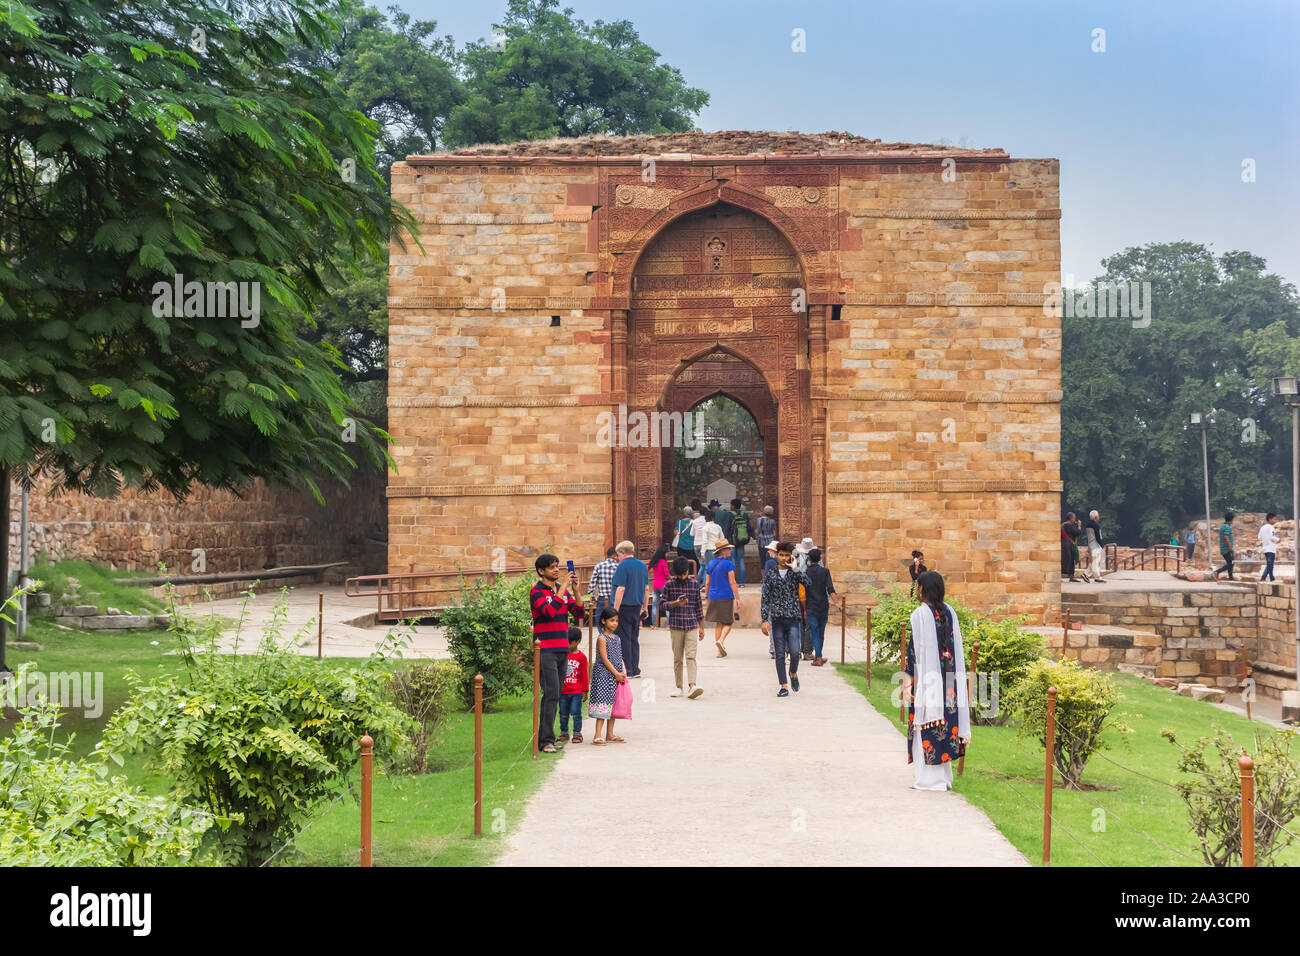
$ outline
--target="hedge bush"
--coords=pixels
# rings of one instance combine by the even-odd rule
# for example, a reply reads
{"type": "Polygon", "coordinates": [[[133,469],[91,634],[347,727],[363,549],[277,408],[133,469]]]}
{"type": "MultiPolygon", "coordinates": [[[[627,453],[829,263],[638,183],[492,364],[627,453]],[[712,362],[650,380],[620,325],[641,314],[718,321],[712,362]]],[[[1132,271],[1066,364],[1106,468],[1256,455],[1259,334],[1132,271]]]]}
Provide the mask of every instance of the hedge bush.
{"type": "Polygon", "coordinates": [[[132,674],[133,695],[112,717],[103,736],[104,751],[121,765],[125,753],[143,752],[152,769],[175,778],[178,797],[236,822],[228,829],[208,831],[224,860],[245,865],[261,864],[275,854],[319,808],[323,800],[336,794],[359,759],[361,735],[372,735],[378,761],[404,762],[414,722],[397,707],[389,689],[388,661],[399,652],[392,632],[364,664],[345,669],[302,656],[291,650],[301,635],[279,640],[285,609],[277,605],[254,653],[222,654],[219,622],[202,627],[174,609],[171,629],[178,639],[185,672],[145,681],[132,674]]]}
{"type": "MultiPolygon", "coordinates": [[[[1028,614],[1002,620],[976,616],[969,630],[962,629],[968,663],[973,645],[977,640],[980,644],[976,671],[987,675],[988,705],[978,709],[972,699],[972,721],[984,725],[1001,725],[1007,723],[1008,713],[1004,700],[1011,689],[1021,682],[1034,662],[1047,657],[1046,645],[1042,635],[1021,630],[1028,618],[1028,614]],[[992,711],[985,717],[984,710],[992,711]]],[[[972,689],[979,694],[978,676],[972,678],[972,689]]]]}
{"type": "Polygon", "coordinates": [[[1022,677],[1004,697],[1007,710],[1021,717],[1019,736],[1032,735],[1045,747],[1048,687],[1057,687],[1056,728],[1054,736],[1053,761],[1067,788],[1081,790],[1081,776],[1089,757],[1105,746],[1101,736],[1106,729],[1129,730],[1122,722],[1110,716],[1119,696],[1109,675],[1084,667],[1069,659],[1058,661],[1043,659],[1030,664],[1022,677]]]}
{"type": "MultiPolygon", "coordinates": [[[[1199,737],[1190,748],[1178,743],[1176,731],[1165,727],[1160,734],[1180,748],[1179,770],[1190,776],[1182,793],[1192,831],[1196,834],[1206,864],[1219,867],[1240,865],[1242,849],[1240,758],[1243,750],[1230,735],[1217,727],[1214,737],[1199,737]]],[[[1256,865],[1269,865],[1276,854],[1294,839],[1285,831],[1300,812],[1300,765],[1291,751],[1297,732],[1284,728],[1260,735],[1256,730],[1250,754],[1254,763],[1256,865]]]]}
{"type": "Polygon", "coordinates": [[[399,705],[415,724],[411,737],[411,751],[407,766],[410,773],[424,773],[427,769],[427,752],[440,721],[456,705],[460,687],[461,667],[453,661],[434,661],[414,664],[393,673],[389,686],[399,705]]]}
{"type": "Polygon", "coordinates": [[[528,598],[536,576],[509,579],[495,575],[487,575],[466,586],[462,577],[460,592],[453,605],[442,613],[440,621],[444,628],[450,652],[460,668],[459,688],[461,699],[466,706],[472,706],[475,674],[484,675],[484,701],[532,690],[532,618],[528,598]]]}

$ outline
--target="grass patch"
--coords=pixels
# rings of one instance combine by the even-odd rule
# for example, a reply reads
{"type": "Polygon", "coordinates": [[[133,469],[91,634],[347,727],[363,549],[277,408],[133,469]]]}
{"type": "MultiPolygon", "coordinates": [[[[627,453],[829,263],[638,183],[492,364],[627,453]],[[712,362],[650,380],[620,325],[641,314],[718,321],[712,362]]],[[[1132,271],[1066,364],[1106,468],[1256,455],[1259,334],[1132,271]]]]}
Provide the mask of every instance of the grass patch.
{"type": "MultiPolygon", "coordinates": [[[[1203,866],[1181,795],[1158,781],[1181,785],[1191,783],[1177,769],[1179,750],[1160,736],[1161,727],[1174,727],[1184,745],[1219,726],[1232,735],[1238,745],[1253,749],[1253,731],[1272,731],[1272,725],[1248,722],[1245,717],[1167,691],[1131,675],[1114,674],[1119,700],[1116,709],[1133,733],[1108,732],[1103,736],[1109,746],[1089,760],[1082,781],[1096,790],[1070,791],[1054,786],[1052,865],[1085,866],[1203,866]],[[1115,764],[1142,772],[1155,780],[1145,779],[1115,764]]],[[[1017,737],[1017,727],[974,727],[964,775],[955,779],[954,789],[985,813],[1018,850],[1034,865],[1040,865],[1042,849],[1042,804],[1046,755],[1035,739],[1017,737]]],[[[867,693],[863,664],[835,665],[840,674],[900,730],[898,759],[905,760],[905,740],[896,699],[891,702],[897,665],[880,662],[873,667],[872,689],[867,693]]],[[[1291,845],[1274,858],[1277,865],[1300,865],[1300,846],[1291,845]]]]}
{"type": "MultiPolygon", "coordinates": [[[[473,837],[473,714],[457,710],[445,718],[429,751],[429,763],[440,770],[422,775],[387,774],[377,766],[374,781],[373,843],[375,865],[458,866],[488,864],[504,847],[503,836],[522,819],[522,807],[555,761],[531,759],[532,695],[502,699],[484,718],[484,836],[473,837]]],[[[30,661],[41,671],[102,674],[102,713],[92,718],[77,710],[65,714],[59,734],[72,736],[72,757],[91,753],[112,713],[125,702],[132,688],[125,677],[130,669],[146,678],[184,668],[180,658],[168,652],[176,650],[176,638],[166,631],[90,632],[61,628],[48,619],[32,619],[27,638],[44,646],[42,651],[11,650],[6,657],[11,668],[30,661]]],[[[351,796],[345,796],[276,859],[273,865],[352,866],[358,863],[360,809],[351,796]]],[[[142,755],[132,755],[120,771],[134,784],[155,793],[167,792],[174,782],[146,770],[142,755]]],[[[17,712],[6,708],[0,716],[0,734],[8,734],[17,720],[17,712]]],[[[326,658],[320,666],[350,668],[359,662],[349,658],[326,658]]],[[[359,794],[358,769],[349,778],[359,794]]]]}
{"type": "Polygon", "coordinates": [[[138,587],[119,583],[121,578],[149,576],[149,572],[114,570],[82,561],[68,560],[54,563],[38,558],[30,572],[31,577],[43,582],[43,590],[53,595],[54,604],[95,604],[102,612],[111,605],[126,613],[134,613],[141,611],[158,613],[165,609],[164,602],[138,587]],[[75,578],[81,586],[75,599],[68,596],[68,578],[75,578]]]}

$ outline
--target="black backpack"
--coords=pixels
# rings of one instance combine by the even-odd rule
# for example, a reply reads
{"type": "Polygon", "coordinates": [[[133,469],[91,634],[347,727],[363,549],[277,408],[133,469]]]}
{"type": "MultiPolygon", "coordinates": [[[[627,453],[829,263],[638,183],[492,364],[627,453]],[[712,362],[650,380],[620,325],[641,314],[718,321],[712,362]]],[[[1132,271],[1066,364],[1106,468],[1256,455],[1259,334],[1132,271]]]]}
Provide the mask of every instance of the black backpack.
{"type": "Polygon", "coordinates": [[[750,534],[747,515],[743,512],[735,514],[734,526],[735,544],[741,546],[747,544],[750,539],[750,534]]]}

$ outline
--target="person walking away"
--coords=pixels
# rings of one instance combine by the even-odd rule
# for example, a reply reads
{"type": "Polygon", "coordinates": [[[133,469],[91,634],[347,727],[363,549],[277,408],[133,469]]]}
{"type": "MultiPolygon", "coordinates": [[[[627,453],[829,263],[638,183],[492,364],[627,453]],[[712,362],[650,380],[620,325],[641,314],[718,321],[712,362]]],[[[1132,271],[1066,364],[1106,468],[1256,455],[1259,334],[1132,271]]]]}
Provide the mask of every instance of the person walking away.
{"type": "Polygon", "coordinates": [[[595,735],[592,745],[604,745],[607,739],[611,742],[626,742],[614,734],[613,707],[617,685],[627,682],[628,676],[622,654],[622,644],[617,632],[620,621],[618,612],[611,607],[601,611],[596,650],[597,662],[592,671],[588,716],[596,720],[595,735]]]}
{"type": "Polygon", "coordinates": [[[1259,580],[1266,580],[1275,581],[1274,568],[1278,543],[1278,537],[1274,526],[1277,521],[1276,513],[1269,512],[1266,516],[1266,521],[1260,528],[1258,534],[1258,540],[1264,554],[1266,566],[1259,580]]]}
{"type": "Polygon", "coordinates": [[[1196,546],[1197,536],[1195,528],[1190,528],[1185,534],[1187,551],[1186,558],[1189,564],[1192,562],[1196,546]]]}
{"type": "Polygon", "coordinates": [[[797,693],[800,687],[797,675],[800,653],[803,612],[799,599],[799,586],[809,584],[806,575],[792,567],[793,547],[789,542],[780,542],[777,546],[778,567],[764,573],[761,591],[762,632],[773,637],[776,667],[779,684],[778,697],[788,697],[791,688],[797,693]],[[789,656],[789,680],[787,684],[786,657],[789,656]]]}
{"type": "Polygon", "coordinates": [[[731,512],[733,516],[732,526],[733,532],[725,535],[734,545],[732,560],[736,568],[736,579],[739,586],[744,587],[746,583],[745,550],[747,545],[751,539],[751,516],[744,511],[741,499],[736,498],[731,501],[731,512]]]}
{"type": "Polygon", "coordinates": [[[719,659],[727,657],[725,642],[734,622],[735,602],[739,598],[734,565],[730,559],[731,545],[726,539],[721,539],[715,546],[717,556],[712,559],[706,571],[705,587],[708,603],[704,619],[715,624],[715,645],[719,659]]]}
{"type": "Polygon", "coordinates": [[[908,641],[903,683],[904,699],[908,701],[907,759],[914,767],[914,790],[949,790],[952,786],[952,765],[964,754],[971,737],[964,649],[960,626],[952,607],[944,602],[944,581],[938,573],[927,571],[918,581],[922,604],[912,612],[910,621],[912,639],[908,641]]]}
{"type": "Polygon", "coordinates": [[[925,572],[927,569],[923,562],[924,557],[923,552],[916,550],[912,550],[912,562],[909,568],[909,572],[911,579],[911,586],[909,592],[909,598],[916,601],[917,581],[920,574],[925,572]]]}
{"type": "Polygon", "coordinates": [[[627,674],[632,678],[640,678],[639,655],[639,638],[640,622],[646,611],[645,605],[649,598],[649,574],[645,563],[635,557],[635,547],[631,541],[624,541],[615,546],[619,563],[612,583],[614,591],[612,605],[619,615],[618,633],[621,640],[621,652],[627,674]]]}
{"type": "Polygon", "coordinates": [[[688,560],[680,557],[673,562],[671,577],[664,588],[664,602],[668,612],[668,623],[674,659],[674,676],[677,692],[671,696],[686,696],[691,699],[697,699],[704,691],[696,685],[698,644],[704,640],[703,615],[698,584],[691,574],[688,560]],[[685,661],[687,684],[683,691],[683,661],[685,661]],[[697,630],[698,637],[692,637],[697,630]]]}
{"type": "Polygon", "coordinates": [[[722,536],[734,544],[734,527],[735,515],[734,510],[725,509],[719,506],[715,500],[714,520],[719,526],[722,532],[722,536]]]}
{"type": "Polygon", "coordinates": [[[701,567],[701,583],[703,583],[703,570],[713,560],[717,543],[724,538],[721,527],[714,518],[710,517],[703,526],[701,535],[697,537],[697,544],[702,550],[703,561],[701,567]]]}
{"type": "Polygon", "coordinates": [[[809,565],[806,573],[809,583],[807,587],[806,613],[807,625],[812,634],[813,652],[812,666],[824,666],[828,659],[823,654],[824,634],[829,612],[829,596],[835,592],[831,574],[821,563],[822,555],[820,549],[813,549],[808,556],[809,565]]]}
{"type": "Polygon", "coordinates": [[[768,546],[776,541],[777,527],[774,515],[774,508],[769,505],[764,507],[762,515],[758,518],[756,528],[760,562],[764,561],[768,550],[768,546]]]}
{"type": "Polygon", "coordinates": [[[697,572],[697,578],[702,585],[704,566],[705,562],[703,545],[704,527],[710,519],[699,509],[694,509],[691,527],[691,536],[694,543],[697,572]]]}
{"type": "Polygon", "coordinates": [[[1229,510],[1225,515],[1224,521],[1219,530],[1219,540],[1220,552],[1225,562],[1223,566],[1213,572],[1214,579],[1218,580],[1219,574],[1226,570],[1229,580],[1235,580],[1233,574],[1234,552],[1234,542],[1232,524],[1236,514],[1229,510]]]}
{"type": "MultiPolygon", "coordinates": [[[[802,660],[810,661],[814,658],[811,631],[807,624],[806,616],[806,597],[805,588],[801,585],[799,591],[800,604],[805,608],[805,613],[801,629],[801,646],[802,660]]],[[[806,575],[808,566],[808,555],[815,546],[811,538],[805,537],[795,547],[793,555],[793,567],[806,575]]]]}
{"type": "Polygon", "coordinates": [[[1090,564],[1091,572],[1097,583],[1105,583],[1102,576],[1106,573],[1104,547],[1104,541],[1099,522],[1100,516],[1098,510],[1091,510],[1089,514],[1089,519],[1084,526],[1087,545],[1090,555],[1090,564]]]}
{"type": "Polygon", "coordinates": [[[1091,583],[1092,577],[1089,567],[1090,553],[1085,547],[1082,551],[1079,547],[1079,540],[1083,532],[1082,524],[1073,512],[1069,512],[1066,517],[1067,519],[1063,527],[1069,539],[1076,578],[1085,583],[1091,583]]]}
{"type": "Polygon", "coordinates": [[[572,743],[583,743],[582,730],[582,704],[588,689],[588,661],[586,655],[581,652],[582,630],[572,625],[569,629],[569,650],[559,709],[560,741],[570,741],[569,726],[571,717],[573,728],[572,743]]]}
{"type": "Polygon", "coordinates": [[[538,579],[531,590],[529,599],[533,623],[533,639],[540,644],[540,682],[542,695],[540,706],[537,744],[541,752],[556,753],[555,721],[569,654],[569,614],[584,612],[584,605],[572,595],[577,589],[576,574],[568,574],[568,587],[561,591],[559,558],[552,554],[544,553],[535,560],[535,569],[538,579]]]}
{"type": "Polygon", "coordinates": [[[611,546],[606,552],[606,559],[595,566],[591,575],[590,589],[595,607],[595,612],[597,616],[603,608],[612,605],[612,578],[617,567],[616,550],[611,546]]]}
{"type": "Polygon", "coordinates": [[[695,559],[695,543],[692,528],[694,513],[693,509],[688,506],[683,508],[682,517],[677,522],[674,540],[674,547],[680,555],[695,559]]]}
{"type": "Polygon", "coordinates": [[[649,567],[651,575],[652,599],[652,611],[649,625],[653,630],[659,627],[662,604],[662,591],[669,577],[669,569],[666,557],[668,550],[668,546],[660,546],[651,559],[649,567]]]}

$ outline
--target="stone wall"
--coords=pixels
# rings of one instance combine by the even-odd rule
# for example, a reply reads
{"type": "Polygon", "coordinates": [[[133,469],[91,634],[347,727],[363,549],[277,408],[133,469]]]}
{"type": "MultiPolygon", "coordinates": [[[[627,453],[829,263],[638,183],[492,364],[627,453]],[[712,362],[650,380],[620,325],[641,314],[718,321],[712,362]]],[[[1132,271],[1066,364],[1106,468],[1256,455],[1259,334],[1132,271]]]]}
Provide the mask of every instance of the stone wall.
{"type": "MultiPolygon", "coordinates": [[[[741,498],[746,509],[757,518],[766,502],[763,493],[763,459],[761,455],[703,455],[695,459],[687,459],[675,469],[675,514],[701,494],[702,490],[718,479],[724,479],[737,487],[737,497],[741,498]]],[[[730,501],[720,501],[723,507],[730,508],[730,501]]],[[[707,507],[708,498],[700,498],[707,507]]]]}
{"type": "MultiPolygon", "coordinates": [[[[202,549],[207,573],[237,572],[280,566],[349,562],[353,574],[385,571],[386,513],[382,475],[354,477],[352,489],[326,483],[321,488],[327,503],[319,505],[309,492],[270,487],[256,480],[243,495],[197,486],[186,500],[178,501],[168,493],[126,490],[117,499],[99,499],[73,494],[50,495],[47,485],[37,484],[30,496],[30,560],[43,553],[52,560],[79,559],[121,569],[153,572],[160,561],[179,576],[194,573],[195,549],[202,549]]],[[[18,567],[21,496],[16,490],[11,498],[10,563],[18,567]]]]}
{"type": "Polygon", "coordinates": [[[1072,629],[1059,635],[1049,628],[1045,636],[1047,648],[1054,656],[1074,659],[1099,670],[1124,670],[1155,675],[1162,658],[1163,639],[1156,633],[1125,627],[1109,630],[1104,626],[1097,629],[1072,629]]]}
{"type": "MultiPolygon", "coordinates": [[[[1084,600],[1072,597],[1067,601],[1072,621],[1098,626],[1117,625],[1159,635],[1158,655],[1126,655],[1124,661],[1155,665],[1154,675],[1225,688],[1237,687],[1243,645],[1247,662],[1253,669],[1260,694],[1279,697],[1281,689],[1294,689],[1293,589],[1290,584],[1258,583],[1251,587],[1210,591],[1129,591],[1116,589],[1116,580],[1084,600]]],[[[1080,660],[1108,670],[1117,662],[1113,656],[1097,654],[1080,660]]],[[[1074,631],[1069,638],[1079,645],[1074,631]]]]}

